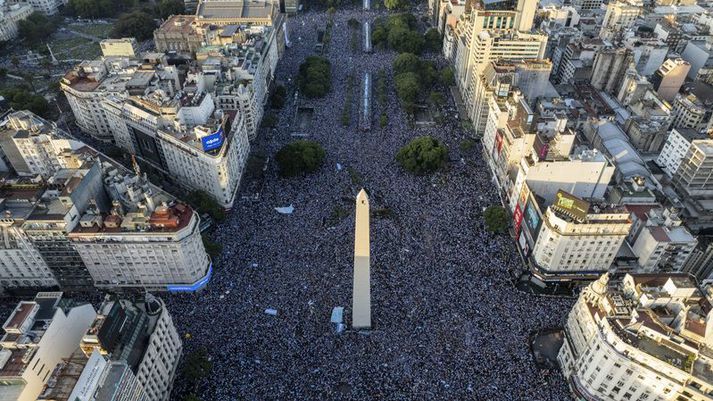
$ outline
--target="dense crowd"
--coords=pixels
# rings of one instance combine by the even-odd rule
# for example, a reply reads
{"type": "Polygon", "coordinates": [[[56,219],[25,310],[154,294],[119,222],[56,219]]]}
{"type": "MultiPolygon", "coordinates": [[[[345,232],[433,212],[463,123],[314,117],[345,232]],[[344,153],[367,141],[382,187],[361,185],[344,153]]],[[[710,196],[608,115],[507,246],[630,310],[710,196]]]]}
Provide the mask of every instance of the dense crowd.
{"type": "Polygon", "coordinates": [[[510,237],[487,233],[481,217],[482,209],[498,201],[490,175],[477,149],[461,152],[458,145],[467,135],[456,118],[451,100],[446,123],[430,128],[413,128],[399,104],[391,81],[387,84],[389,104],[380,105],[375,98],[371,131],[358,130],[358,84],[354,94],[351,125],[343,127],[340,117],[350,72],[360,81],[363,71],[387,70],[390,81],[393,51],[376,49],[371,55],[351,50],[348,19],[374,20],[379,12],[338,10],[334,17],[334,27],[326,56],[332,64],[333,89],[324,99],[308,100],[293,96],[298,65],[314,51],[318,29],[324,29],[328,17],[323,12],[308,12],[288,21],[290,41],[275,76],[288,86],[290,100],[281,111],[277,129],[258,138],[252,147],[271,155],[301,134],[322,144],[327,153],[326,163],[319,172],[297,179],[279,179],[276,166],[271,162],[259,199],[238,202],[225,222],[216,228],[215,238],[224,248],[211,282],[205,290],[196,294],[167,297],[170,309],[188,352],[204,346],[212,357],[213,371],[197,392],[204,401],[253,400],[343,400],[352,399],[427,400],[566,400],[570,398],[561,373],[537,370],[528,347],[528,334],[535,330],[562,325],[572,301],[537,297],[516,291],[511,280],[521,263],[510,237]],[[383,211],[371,219],[372,331],[336,333],[329,317],[334,307],[343,305],[348,326],[352,292],[354,197],[362,186],[368,190],[372,211],[383,211]],[[409,175],[393,162],[397,150],[417,135],[431,135],[443,141],[451,151],[447,170],[423,177],[409,175]],[[296,105],[315,108],[308,132],[294,132],[296,105]],[[384,107],[389,119],[386,128],[379,128],[378,119],[384,107]],[[280,214],[273,208],[294,204],[293,214],[280,214]],[[348,210],[348,216],[339,218],[338,210],[348,210]]]}

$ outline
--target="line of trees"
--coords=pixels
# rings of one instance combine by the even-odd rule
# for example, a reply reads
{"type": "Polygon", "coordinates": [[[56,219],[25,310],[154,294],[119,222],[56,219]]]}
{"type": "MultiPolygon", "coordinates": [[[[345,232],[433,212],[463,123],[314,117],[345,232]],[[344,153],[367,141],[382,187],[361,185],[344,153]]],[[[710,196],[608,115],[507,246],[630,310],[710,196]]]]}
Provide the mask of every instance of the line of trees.
{"type": "Polygon", "coordinates": [[[301,92],[308,98],[317,98],[325,96],[331,89],[331,64],[326,58],[315,56],[309,56],[300,66],[297,82],[301,92]]]}

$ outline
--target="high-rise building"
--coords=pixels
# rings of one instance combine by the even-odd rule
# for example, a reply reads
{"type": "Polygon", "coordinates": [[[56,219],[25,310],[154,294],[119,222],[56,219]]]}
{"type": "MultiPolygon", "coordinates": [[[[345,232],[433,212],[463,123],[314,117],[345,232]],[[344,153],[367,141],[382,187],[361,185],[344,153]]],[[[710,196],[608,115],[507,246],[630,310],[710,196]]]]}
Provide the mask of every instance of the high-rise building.
{"type": "Polygon", "coordinates": [[[693,140],[673,176],[673,181],[677,188],[687,196],[709,196],[713,195],[713,140],[709,139],[703,140],[693,140]]]}
{"type": "Polygon", "coordinates": [[[675,94],[672,106],[672,110],[673,118],[672,127],[677,128],[690,128],[699,131],[704,130],[708,130],[713,127],[713,116],[710,110],[700,101],[694,93],[684,94],[675,94]]]}
{"type": "Polygon", "coordinates": [[[624,30],[632,26],[642,11],[642,6],[623,1],[611,1],[607,6],[606,12],[601,27],[599,35],[601,39],[611,41],[620,39],[624,30]]]}
{"type": "Polygon", "coordinates": [[[32,7],[34,11],[50,16],[58,13],[60,7],[66,5],[68,2],[68,0],[28,0],[28,2],[32,7]]]}
{"type": "Polygon", "coordinates": [[[536,265],[535,274],[545,279],[570,276],[583,277],[607,271],[611,266],[631,227],[629,213],[625,208],[603,203],[589,202],[561,190],[556,193],[556,199],[553,203],[542,205],[543,213],[533,196],[523,212],[525,225],[534,242],[532,248],[532,258],[536,265]]]}
{"type": "Polygon", "coordinates": [[[678,92],[683,84],[690,69],[690,63],[680,58],[668,59],[662,64],[651,78],[651,82],[654,88],[661,97],[668,102],[672,102],[678,92]]]}
{"type": "Polygon", "coordinates": [[[583,290],[568,317],[565,329],[564,343],[557,358],[573,394],[577,399],[614,401],[637,400],[708,400],[713,389],[713,360],[707,352],[713,333],[713,319],[710,296],[699,288],[693,278],[686,274],[637,274],[615,275],[606,274],[583,290]]]}
{"type": "Polygon", "coordinates": [[[182,351],[182,343],[175,326],[162,300],[148,293],[142,302],[131,302],[127,300],[108,299],[100,306],[97,316],[78,344],[88,357],[97,352],[112,361],[125,363],[140,384],[146,396],[146,401],[168,401],[182,351]]]}
{"type": "Polygon", "coordinates": [[[697,244],[697,240],[682,223],[676,211],[672,208],[664,209],[656,208],[650,210],[642,216],[642,221],[636,224],[637,230],[632,229],[628,239],[633,252],[637,257],[640,268],[639,272],[677,272],[681,271],[697,244]]]}
{"type": "Polygon", "coordinates": [[[691,145],[692,141],[697,140],[702,140],[707,139],[706,135],[689,128],[674,128],[668,135],[664,146],[656,160],[656,162],[670,178],[678,169],[682,161],[686,155],[691,145]]]}
{"type": "Polygon", "coordinates": [[[60,136],[56,124],[43,119],[28,111],[19,111],[8,114],[0,123],[0,154],[19,176],[34,176],[39,175],[44,178],[49,178],[61,169],[72,168],[78,168],[82,162],[76,156],[74,152],[84,146],[83,143],[60,136]]]}
{"type": "MultiPolygon", "coordinates": [[[[58,287],[71,290],[87,290],[97,286],[104,288],[135,288],[165,291],[194,291],[203,287],[211,277],[211,263],[201,241],[199,216],[189,207],[153,185],[137,169],[132,172],[83,144],[68,146],[64,133],[29,112],[10,113],[6,123],[19,119],[29,129],[16,129],[10,124],[0,124],[1,160],[10,160],[7,164],[13,169],[0,185],[0,206],[5,216],[0,224],[5,240],[0,246],[0,284],[5,289],[58,287]],[[27,165],[37,167],[34,175],[18,176],[14,168],[27,169],[27,165]]],[[[179,167],[173,167],[176,174],[183,174],[179,167]]],[[[227,171],[219,170],[229,180],[227,171]]],[[[243,131],[243,143],[248,144],[243,131]]]]}
{"type": "Polygon", "coordinates": [[[0,394],[3,400],[34,401],[40,396],[52,373],[59,364],[71,356],[77,350],[82,337],[97,316],[91,304],[77,305],[62,299],[62,293],[48,292],[50,293],[37,293],[33,301],[20,301],[3,326],[5,333],[0,341],[0,394]]]}
{"type": "Polygon", "coordinates": [[[593,61],[591,83],[594,88],[605,91],[610,94],[616,94],[621,86],[623,80],[627,69],[633,60],[633,55],[628,49],[620,47],[604,46],[597,51],[593,61]]]}
{"type": "Polygon", "coordinates": [[[63,359],[53,372],[36,401],[148,401],[145,391],[125,361],[111,361],[96,350],[89,355],[85,355],[79,348],[68,358],[63,359]]]}

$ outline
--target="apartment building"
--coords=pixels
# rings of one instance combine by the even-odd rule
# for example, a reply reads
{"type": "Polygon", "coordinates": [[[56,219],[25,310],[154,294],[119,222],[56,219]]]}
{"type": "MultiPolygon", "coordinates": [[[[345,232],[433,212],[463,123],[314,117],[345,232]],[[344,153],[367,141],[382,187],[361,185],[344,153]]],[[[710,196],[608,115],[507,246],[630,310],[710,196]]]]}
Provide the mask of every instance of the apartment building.
{"type": "Polygon", "coordinates": [[[526,207],[523,220],[528,232],[532,237],[532,259],[535,264],[535,274],[546,279],[563,278],[568,276],[583,277],[594,275],[608,270],[612,264],[631,227],[629,213],[625,208],[608,204],[587,201],[561,190],[556,193],[556,200],[550,204],[537,204],[533,195],[526,207]]]}
{"type": "Polygon", "coordinates": [[[673,208],[653,208],[639,217],[635,213],[632,217],[634,224],[627,240],[631,246],[633,252],[637,257],[640,268],[639,272],[678,272],[682,270],[697,245],[698,241],[682,223],[677,211],[673,208]]]}
{"type": "Polygon", "coordinates": [[[78,347],[82,337],[97,316],[91,304],[78,305],[63,299],[61,292],[39,292],[32,301],[20,301],[3,326],[5,333],[0,340],[0,375],[3,379],[0,383],[0,392],[5,400],[35,401],[41,394],[55,368],[64,360],[70,357],[78,347]]]}
{"type": "Polygon", "coordinates": [[[18,26],[20,21],[24,20],[30,16],[34,10],[32,6],[28,3],[21,3],[8,4],[0,4],[0,42],[14,40],[18,34],[18,26]]]}
{"type": "Polygon", "coordinates": [[[82,164],[76,152],[83,147],[83,143],[58,135],[59,131],[55,123],[47,121],[28,111],[17,111],[9,114],[0,122],[0,156],[20,176],[40,176],[44,178],[49,178],[61,169],[72,168],[77,168],[82,164]]]}
{"type": "Polygon", "coordinates": [[[624,1],[611,1],[607,6],[606,12],[600,30],[599,37],[604,40],[613,41],[620,39],[624,30],[631,27],[642,12],[642,6],[624,1]]]}
{"type": "Polygon", "coordinates": [[[81,349],[77,349],[69,358],[64,358],[53,372],[36,401],[68,401],[72,400],[115,401],[148,401],[145,391],[125,361],[111,361],[96,350],[87,357],[81,349]]]}
{"type": "Polygon", "coordinates": [[[169,400],[182,350],[182,343],[171,317],[162,300],[147,293],[144,300],[137,302],[109,298],[101,305],[94,321],[84,334],[79,343],[81,350],[88,356],[98,353],[113,362],[125,363],[144,391],[146,401],[165,401],[169,400]]]}
{"type": "Polygon", "coordinates": [[[711,336],[711,302],[708,294],[699,289],[694,279],[686,274],[605,274],[583,290],[567,319],[563,347],[559,350],[558,360],[574,397],[585,400],[630,401],[665,400],[709,400],[713,387],[713,361],[706,352],[711,336]]]}
{"type": "Polygon", "coordinates": [[[161,90],[169,96],[173,96],[179,88],[179,80],[177,69],[173,66],[167,65],[164,56],[156,54],[151,54],[142,59],[134,59],[125,57],[111,58],[82,62],[66,74],[60,82],[60,86],[66,97],[80,129],[98,140],[109,142],[115,141],[113,133],[105,110],[102,104],[107,97],[113,96],[121,98],[145,94],[155,90],[161,90]]]}
{"type": "Polygon", "coordinates": [[[668,102],[672,102],[678,92],[685,81],[687,74],[691,67],[689,62],[679,58],[668,59],[658,68],[656,72],[651,78],[651,82],[654,88],[661,97],[668,102]]]}
{"type": "Polygon", "coordinates": [[[688,196],[708,196],[713,195],[713,140],[709,139],[703,140],[693,140],[674,175],[673,180],[676,186],[688,196]]]}
{"type": "Polygon", "coordinates": [[[67,4],[69,0],[28,0],[28,2],[32,7],[34,11],[50,16],[58,13],[60,7],[67,4]]]}
{"type": "Polygon", "coordinates": [[[670,178],[677,171],[691,144],[695,140],[704,140],[708,138],[707,135],[698,132],[690,128],[673,128],[668,135],[665,144],[657,158],[656,162],[670,178]]]}
{"type": "Polygon", "coordinates": [[[678,93],[675,97],[672,105],[672,109],[673,118],[672,127],[677,128],[691,128],[699,131],[711,129],[713,124],[712,113],[697,97],[694,93],[684,94],[678,93]]]}

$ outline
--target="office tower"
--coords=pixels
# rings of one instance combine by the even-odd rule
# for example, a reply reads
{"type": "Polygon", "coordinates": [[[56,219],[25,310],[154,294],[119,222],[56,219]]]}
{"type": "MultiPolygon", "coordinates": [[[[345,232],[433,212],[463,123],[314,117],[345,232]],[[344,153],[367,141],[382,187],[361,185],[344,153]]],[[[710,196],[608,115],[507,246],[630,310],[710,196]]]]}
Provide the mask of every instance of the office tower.
{"type": "Polygon", "coordinates": [[[667,59],[657,70],[651,78],[651,82],[659,95],[665,100],[669,102],[672,102],[682,86],[691,67],[688,62],[680,58],[674,59],[667,59]]]}

